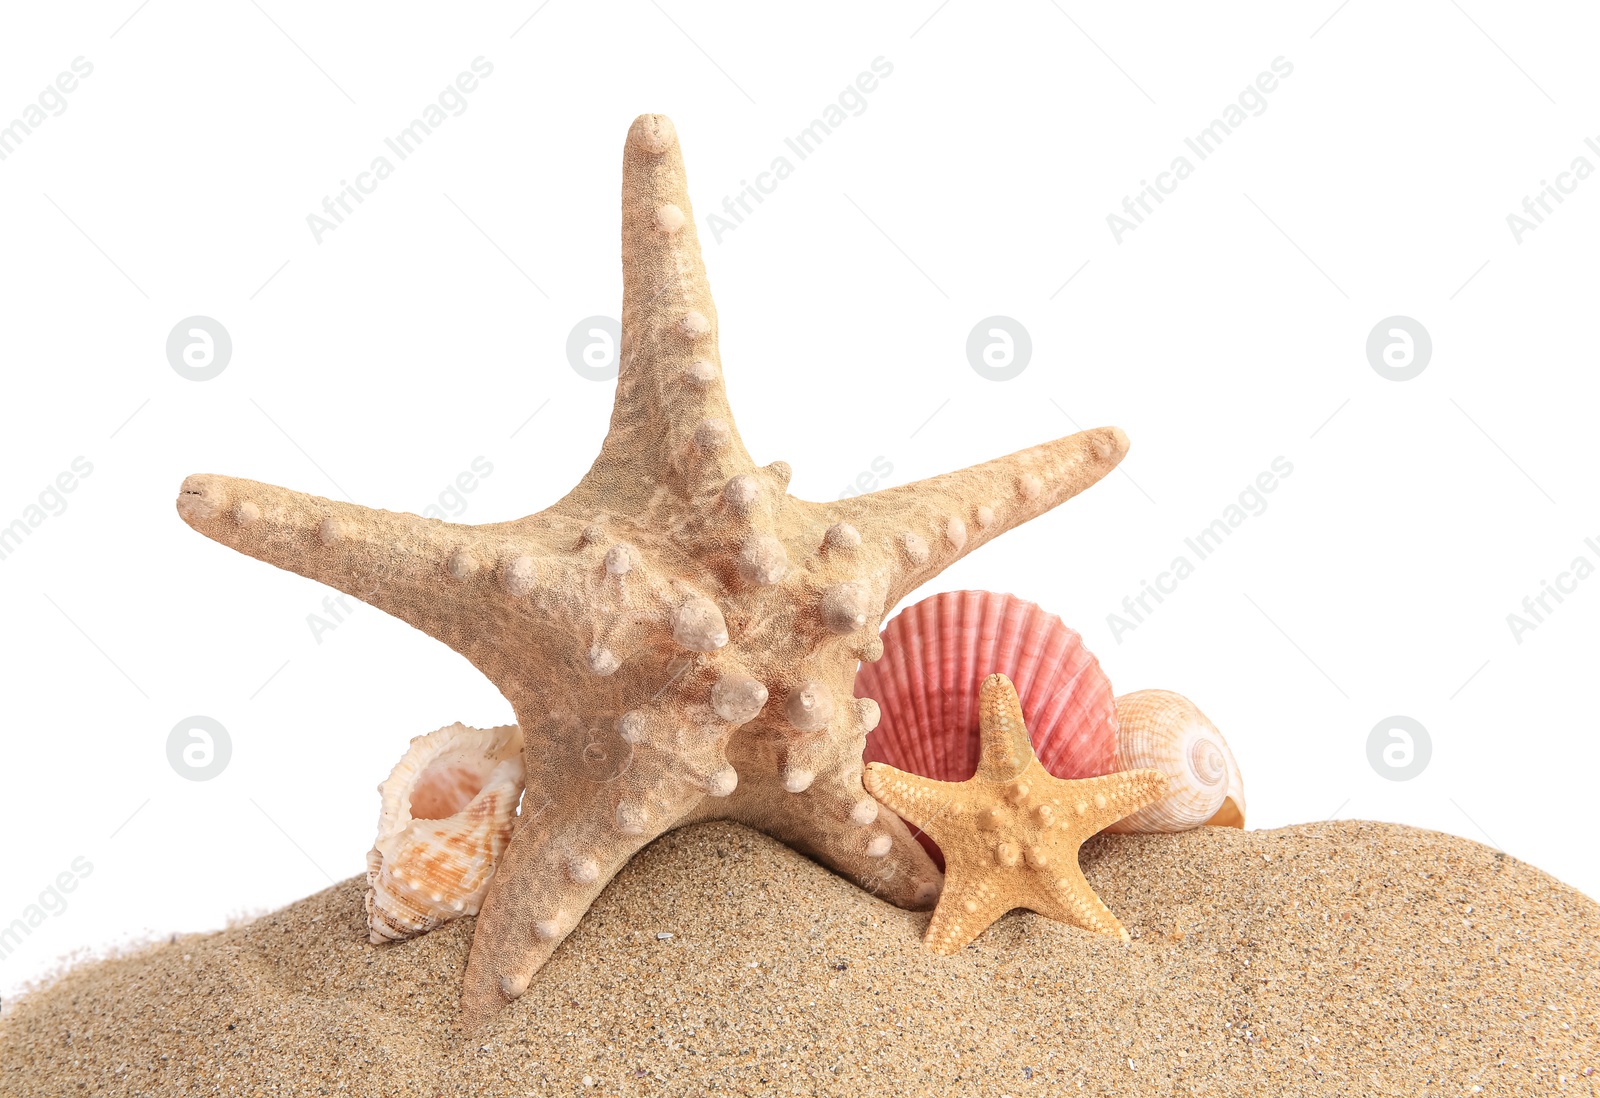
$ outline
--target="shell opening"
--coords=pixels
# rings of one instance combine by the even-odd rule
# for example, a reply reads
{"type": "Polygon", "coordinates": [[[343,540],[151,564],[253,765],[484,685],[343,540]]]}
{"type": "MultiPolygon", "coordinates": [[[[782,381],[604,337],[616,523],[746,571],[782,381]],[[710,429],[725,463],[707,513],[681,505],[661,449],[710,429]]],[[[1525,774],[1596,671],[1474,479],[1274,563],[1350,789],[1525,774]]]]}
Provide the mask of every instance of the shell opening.
{"type": "Polygon", "coordinates": [[[457,764],[450,760],[441,759],[428,766],[418,778],[410,798],[410,814],[413,819],[432,820],[449,818],[464,809],[483,788],[489,775],[457,764]]]}

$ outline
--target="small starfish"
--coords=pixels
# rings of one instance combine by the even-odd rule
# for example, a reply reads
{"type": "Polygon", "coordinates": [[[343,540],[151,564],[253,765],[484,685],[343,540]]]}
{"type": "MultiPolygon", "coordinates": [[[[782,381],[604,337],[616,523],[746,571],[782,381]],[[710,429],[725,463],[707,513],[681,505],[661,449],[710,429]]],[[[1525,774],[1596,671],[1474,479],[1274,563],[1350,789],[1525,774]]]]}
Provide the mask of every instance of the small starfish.
{"type": "Polygon", "coordinates": [[[1168,778],[1158,770],[1133,770],[1080,780],[1057,779],[1036,758],[1013,683],[1004,674],[991,674],[980,686],[980,760],[975,776],[961,783],[938,781],[905,772],[883,763],[869,763],[863,780],[871,795],[934,838],[946,858],[945,886],[923,941],[935,953],[954,955],[1008,911],[1021,906],[1058,921],[1128,941],[1128,933],[1092,889],[1079,868],[1077,853],[1084,840],[1165,794],[1168,778]]]}

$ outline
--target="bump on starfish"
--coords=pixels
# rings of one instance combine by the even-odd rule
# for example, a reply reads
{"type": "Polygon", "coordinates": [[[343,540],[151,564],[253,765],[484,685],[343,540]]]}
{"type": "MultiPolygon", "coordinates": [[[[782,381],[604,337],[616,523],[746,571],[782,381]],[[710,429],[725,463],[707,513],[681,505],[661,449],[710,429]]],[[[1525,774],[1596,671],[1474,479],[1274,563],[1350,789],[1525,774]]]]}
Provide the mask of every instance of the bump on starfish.
{"type": "Polygon", "coordinates": [[[1078,781],[1056,778],[1036,759],[1013,683],[1003,674],[987,676],[980,689],[980,756],[977,772],[964,783],[937,781],[874,762],[866,768],[865,785],[875,798],[934,838],[946,860],[945,886],[923,941],[935,953],[954,955],[1010,909],[1026,908],[1057,921],[1127,941],[1128,933],[1083,878],[1077,854],[1083,840],[1163,796],[1169,780],[1157,770],[1130,770],[1078,781]]]}
{"type": "Polygon", "coordinates": [[[622,245],[624,292],[619,374],[610,429],[590,470],[568,494],[544,510],[517,520],[472,527],[344,503],[253,481],[203,473],[184,480],[177,511],[194,529],[233,549],[347,592],[411,624],[466,657],[509,699],[525,738],[527,784],[521,824],[494,876],[478,919],[462,992],[464,1022],[475,1029],[518,994],[621,866],[641,847],[672,827],[722,817],[761,829],[899,906],[927,909],[939,895],[941,876],[899,818],[863,808],[862,749],[878,709],[851,703],[856,662],[881,657],[881,620],[906,594],[991,538],[1060,504],[1102,478],[1127,452],[1127,438],[1113,426],[1086,431],[969,468],[864,496],[819,504],[788,495],[788,463],[755,464],[737,429],[722,381],[717,312],[708,287],[675,129],[664,115],[643,115],[630,128],[623,156],[622,245]]]}

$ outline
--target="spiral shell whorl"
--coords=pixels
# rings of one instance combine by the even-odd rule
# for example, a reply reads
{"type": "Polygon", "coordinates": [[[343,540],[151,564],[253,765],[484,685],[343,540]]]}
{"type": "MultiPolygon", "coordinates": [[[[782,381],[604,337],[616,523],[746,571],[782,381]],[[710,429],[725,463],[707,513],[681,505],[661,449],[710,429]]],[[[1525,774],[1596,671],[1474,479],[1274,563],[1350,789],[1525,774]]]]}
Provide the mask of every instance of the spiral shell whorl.
{"type": "Polygon", "coordinates": [[[1190,744],[1188,752],[1188,763],[1191,770],[1201,782],[1210,785],[1226,781],[1226,764],[1217,743],[1207,738],[1197,737],[1190,744]]]}
{"type": "Polygon", "coordinates": [[[1121,770],[1152,768],[1169,775],[1169,795],[1120,821],[1108,830],[1124,833],[1176,833],[1212,823],[1243,826],[1243,799],[1231,753],[1218,729],[1190,700],[1170,690],[1142,690],[1117,697],[1118,741],[1118,765],[1121,770]],[[1237,802],[1229,804],[1231,793],[1237,802]]]}

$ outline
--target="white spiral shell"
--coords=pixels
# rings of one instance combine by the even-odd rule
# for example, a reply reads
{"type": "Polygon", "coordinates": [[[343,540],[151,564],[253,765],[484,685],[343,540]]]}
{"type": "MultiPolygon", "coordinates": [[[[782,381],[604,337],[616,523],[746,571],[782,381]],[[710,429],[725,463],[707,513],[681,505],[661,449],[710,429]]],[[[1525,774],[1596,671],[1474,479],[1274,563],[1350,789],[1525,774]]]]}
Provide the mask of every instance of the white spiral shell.
{"type": "Polygon", "coordinates": [[[479,730],[458,723],[412,739],[409,750],[379,787],[382,801],[377,841],[368,855],[368,889],[365,904],[372,943],[412,938],[458,917],[477,913],[497,863],[511,837],[524,784],[521,730],[515,725],[479,730]]]}
{"type": "Polygon", "coordinates": [[[1144,690],[1116,697],[1119,770],[1154,768],[1168,775],[1171,789],[1165,797],[1118,822],[1107,830],[1124,833],[1174,833],[1206,825],[1243,827],[1245,804],[1240,769],[1220,732],[1192,702],[1174,691],[1144,690]]]}

